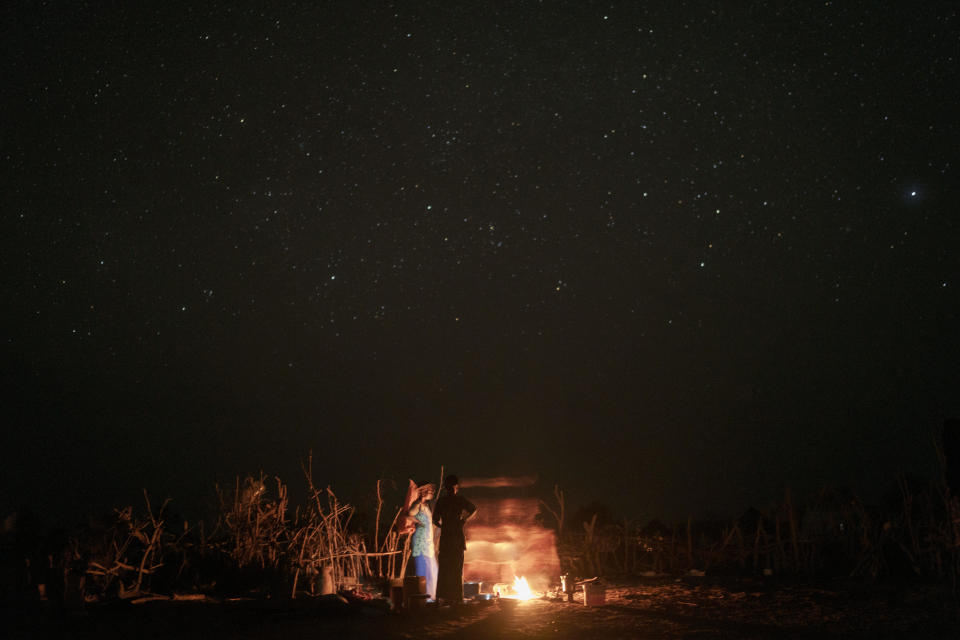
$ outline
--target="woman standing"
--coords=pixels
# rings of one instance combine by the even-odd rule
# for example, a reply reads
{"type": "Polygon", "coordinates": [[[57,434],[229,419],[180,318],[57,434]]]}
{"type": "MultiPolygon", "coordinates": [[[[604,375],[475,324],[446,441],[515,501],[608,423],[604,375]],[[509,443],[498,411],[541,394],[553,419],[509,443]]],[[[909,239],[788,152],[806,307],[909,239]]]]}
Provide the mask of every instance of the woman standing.
{"type": "Polygon", "coordinates": [[[420,482],[417,486],[418,495],[408,509],[408,515],[415,520],[415,529],[412,534],[411,541],[411,556],[414,561],[415,575],[426,577],[426,591],[431,601],[436,599],[437,576],[438,568],[434,543],[432,515],[429,503],[435,495],[435,488],[433,484],[428,482],[420,482]]]}
{"type": "Polygon", "coordinates": [[[459,481],[457,476],[450,474],[444,480],[445,494],[438,501],[433,517],[433,523],[441,529],[439,545],[439,571],[437,587],[437,598],[448,604],[463,604],[463,570],[465,545],[464,523],[476,513],[476,506],[465,498],[459,495],[459,481]]]}

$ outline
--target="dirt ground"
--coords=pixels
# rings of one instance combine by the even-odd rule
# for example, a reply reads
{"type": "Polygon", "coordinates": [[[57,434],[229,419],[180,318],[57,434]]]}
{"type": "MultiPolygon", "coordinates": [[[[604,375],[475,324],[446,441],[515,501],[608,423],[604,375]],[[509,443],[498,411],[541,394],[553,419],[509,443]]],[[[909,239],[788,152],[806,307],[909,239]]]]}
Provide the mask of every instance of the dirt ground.
{"type": "Polygon", "coordinates": [[[619,638],[960,638],[960,615],[954,595],[943,586],[836,582],[807,583],[701,578],[646,579],[607,584],[606,605],[586,608],[580,593],[573,604],[552,597],[514,603],[472,603],[459,608],[432,608],[408,614],[386,612],[384,607],[322,604],[308,599],[289,602],[254,601],[214,603],[172,601],[94,606],[57,620],[22,617],[12,637],[115,638],[176,638],[284,640],[340,638],[355,639],[619,638]]]}

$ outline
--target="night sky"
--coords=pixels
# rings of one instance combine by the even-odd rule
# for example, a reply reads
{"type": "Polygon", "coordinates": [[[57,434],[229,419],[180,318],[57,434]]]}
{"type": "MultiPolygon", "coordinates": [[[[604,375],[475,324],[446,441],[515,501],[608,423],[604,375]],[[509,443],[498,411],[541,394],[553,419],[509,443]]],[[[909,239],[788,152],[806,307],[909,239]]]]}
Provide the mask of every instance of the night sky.
{"type": "Polygon", "coordinates": [[[824,486],[850,486],[869,494],[893,483],[898,472],[939,473],[932,436],[945,417],[960,415],[960,273],[958,191],[960,22],[955,2],[349,2],[258,3],[18,2],[3,17],[0,260],[2,291],[2,509],[25,503],[51,516],[134,502],[142,486],[188,514],[214,503],[213,483],[263,471],[302,486],[300,462],[313,449],[316,480],[359,502],[371,496],[376,479],[436,478],[441,464],[463,476],[537,474],[546,488],[559,481],[575,503],[596,499],[633,518],[768,507],[788,487],[805,496],[824,486]]]}

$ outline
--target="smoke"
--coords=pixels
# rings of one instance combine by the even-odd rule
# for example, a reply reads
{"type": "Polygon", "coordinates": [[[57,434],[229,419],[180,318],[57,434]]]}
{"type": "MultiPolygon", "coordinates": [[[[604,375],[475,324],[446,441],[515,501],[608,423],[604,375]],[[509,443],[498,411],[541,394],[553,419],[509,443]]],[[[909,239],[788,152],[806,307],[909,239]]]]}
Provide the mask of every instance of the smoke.
{"type": "Polygon", "coordinates": [[[502,476],[490,478],[464,478],[460,480],[460,488],[467,488],[476,487],[493,488],[520,487],[526,487],[534,485],[538,478],[535,476],[521,476],[515,477],[502,476]]]}

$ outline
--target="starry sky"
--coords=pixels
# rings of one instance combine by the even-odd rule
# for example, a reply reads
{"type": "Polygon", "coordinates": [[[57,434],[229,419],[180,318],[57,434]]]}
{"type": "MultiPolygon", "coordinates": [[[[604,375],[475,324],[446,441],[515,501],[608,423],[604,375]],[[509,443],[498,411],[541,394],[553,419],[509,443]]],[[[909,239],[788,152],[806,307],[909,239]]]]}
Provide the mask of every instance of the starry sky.
{"type": "Polygon", "coordinates": [[[957,172],[960,33],[956,3],[798,2],[299,2],[245,3],[18,2],[3,18],[0,152],[3,418],[1,471],[4,511],[25,501],[42,513],[97,509],[135,500],[142,486],[189,514],[213,503],[213,484],[262,470],[301,485],[300,461],[313,450],[316,480],[350,497],[370,493],[377,478],[436,477],[441,464],[463,476],[537,473],[545,487],[559,481],[572,501],[598,500],[631,517],[732,512],[829,485],[876,491],[902,472],[938,473],[932,435],[945,417],[960,415],[960,275],[957,172]]]}

